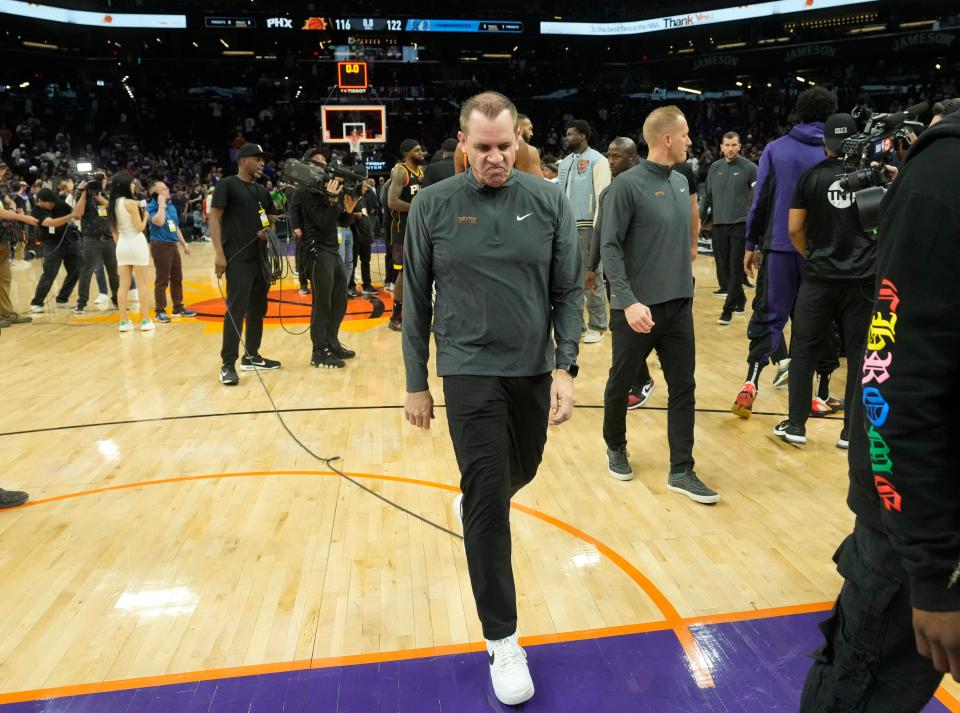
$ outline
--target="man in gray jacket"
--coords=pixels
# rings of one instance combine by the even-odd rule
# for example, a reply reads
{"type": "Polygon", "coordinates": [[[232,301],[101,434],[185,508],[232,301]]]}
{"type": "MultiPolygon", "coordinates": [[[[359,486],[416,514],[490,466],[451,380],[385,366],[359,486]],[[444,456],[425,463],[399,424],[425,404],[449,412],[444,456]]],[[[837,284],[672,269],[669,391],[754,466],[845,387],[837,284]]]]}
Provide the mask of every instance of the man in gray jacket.
{"type": "Polygon", "coordinates": [[[622,174],[610,185],[604,197],[601,253],[611,285],[611,329],[613,336],[612,365],[605,391],[603,436],[607,444],[608,472],[620,481],[633,478],[626,448],[626,416],[628,393],[637,373],[637,366],[656,348],[668,388],[668,436],[670,451],[668,489],[705,504],[717,503],[719,496],[700,481],[695,472],[693,455],[695,408],[695,344],[692,312],[693,284],[690,251],[692,213],[687,180],[670,168],[684,159],[690,143],[686,118],[675,105],[655,109],[644,122],[643,135],[649,147],[648,159],[622,174]]]}
{"type": "Polygon", "coordinates": [[[407,383],[406,420],[427,429],[434,413],[427,372],[431,318],[437,345],[437,373],[442,377],[448,423],[460,471],[462,495],[454,501],[454,512],[463,525],[465,549],[472,587],[485,638],[494,692],[502,703],[517,706],[535,693],[524,652],[517,642],[517,603],[512,568],[509,514],[511,498],[536,475],[546,440],[547,424],[559,425],[572,415],[582,310],[584,273],[574,217],[567,199],[556,185],[513,169],[518,145],[517,110],[511,101],[497,92],[485,92],[468,100],[461,109],[459,142],[469,161],[469,170],[421,190],[408,215],[405,245],[405,313],[401,330],[407,383]],[[430,304],[434,282],[436,286],[436,308],[430,304]]]}

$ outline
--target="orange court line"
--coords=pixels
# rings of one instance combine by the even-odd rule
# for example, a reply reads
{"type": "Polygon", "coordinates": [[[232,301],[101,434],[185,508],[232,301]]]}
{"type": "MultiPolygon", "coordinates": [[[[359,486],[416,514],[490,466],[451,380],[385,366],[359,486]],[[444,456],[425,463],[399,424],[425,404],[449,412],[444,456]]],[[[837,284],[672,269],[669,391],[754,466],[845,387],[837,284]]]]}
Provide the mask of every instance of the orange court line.
{"type": "MultiPolygon", "coordinates": [[[[709,688],[715,685],[708,661],[689,627],[699,625],[823,610],[831,605],[822,603],[778,608],[766,614],[755,612],[713,615],[684,619],[663,594],[642,572],[614,550],[596,538],[568,523],[536,509],[516,503],[511,503],[512,508],[541,520],[593,546],[634,581],[641,588],[663,615],[664,621],[614,628],[621,633],[637,633],[656,630],[673,630],[688,659],[692,676],[700,687],[709,688]]],[[[109,486],[32,501],[20,507],[25,508],[96,494],[140,488],[146,486],[228,478],[278,476],[308,476],[340,477],[332,471],[296,471],[258,471],[184,476],[109,486]]],[[[423,651],[437,652],[437,646],[426,650],[369,654],[358,657],[335,657],[327,666],[334,666],[415,658],[425,655],[423,651]]],[[[418,479],[374,474],[350,473],[349,476],[430,487],[453,492],[460,492],[456,486],[418,479]]],[[[543,635],[523,640],[532,645],[596,637],[604,629],[589,632],[543,635]]],[[[478,644],[465,644],[444,648],[449,653],[460,653],[471,650],[478,644]]],[[[257,666],[254,673],[264,673],[257,666]]],[[[319,661],[314,661],[312,666],[317,667],[319,661]]],[[[211,672],[199,672],[204,676],[211,672]]],[[[5,698],[0,694],[0,703],[5,698]]],[[[267,664],[273,666],[284,664],[267,664]]]]}
{"type": "Polygon", "coordinates": [[[960,713],[960,702],[951,694],[947,690],[941,686],[937,691],[934,697],[943,704],[952,713],[960,713]]]}

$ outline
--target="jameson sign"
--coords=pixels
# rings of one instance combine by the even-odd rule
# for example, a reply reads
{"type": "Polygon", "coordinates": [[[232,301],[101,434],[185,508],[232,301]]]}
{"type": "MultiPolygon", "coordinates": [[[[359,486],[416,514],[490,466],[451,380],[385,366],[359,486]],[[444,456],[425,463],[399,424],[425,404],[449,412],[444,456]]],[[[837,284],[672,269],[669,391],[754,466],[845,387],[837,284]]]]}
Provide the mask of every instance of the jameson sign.
{"type": "Polygon", "coordinates": [[[829,43],[821,43],[793,48],[788,51],[785,56],[785,62],[791,63],[814,58],[835,58],[837,54],[837,48],[833,45],[829,43]]]}
{"type": "Polygon", "coordinates": [[[731,55],[714,55],[701,58],[695,61],[692,68],[693,72],[697,72],[705,69],[716,68],[735,68],[739,63],[741,58],[731,55]]]}
{"type": "Polygon", "coordinates": [[[899,38],[893,43],[893,50],[896,51],[917,47],[927,47],[932,46],[951,47],[957,38],[954,34],[942,32],[919,32],[899,38]]]}

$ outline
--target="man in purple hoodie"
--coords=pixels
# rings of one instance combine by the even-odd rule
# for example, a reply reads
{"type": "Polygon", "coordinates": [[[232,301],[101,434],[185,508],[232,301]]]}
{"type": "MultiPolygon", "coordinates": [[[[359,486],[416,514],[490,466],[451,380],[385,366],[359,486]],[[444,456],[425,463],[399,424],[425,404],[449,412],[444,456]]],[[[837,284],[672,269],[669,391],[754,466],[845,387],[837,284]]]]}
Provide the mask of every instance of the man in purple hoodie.
{"type": "MultiPolygon", "coordinates": [[[[836,96],[822,87],[811,87],[798,96],[796,110],[800,123],[793,127],[787,135],[768,144],[761,155],[754,197],[746,222],[747,233],[744,268],[752,278],[756,266],[760,264],[752,315],[748,328],[750,343],[747,378],[730,411],[742,418],[749,418],[757,395],[760,373],[776,352],[785,355],[782,331],[792,311],[801,280],[804,259],[794,248],[789,238],[788,217],[792,198],[799,177],[804,171],[822,161],[825,156],[823,142],[824,122],[837,108],[836,96]],[[761,265],[758,252],[764,253],[761,265]]],[[[817,371],[823,373],[821,364],[817,371]]]]}

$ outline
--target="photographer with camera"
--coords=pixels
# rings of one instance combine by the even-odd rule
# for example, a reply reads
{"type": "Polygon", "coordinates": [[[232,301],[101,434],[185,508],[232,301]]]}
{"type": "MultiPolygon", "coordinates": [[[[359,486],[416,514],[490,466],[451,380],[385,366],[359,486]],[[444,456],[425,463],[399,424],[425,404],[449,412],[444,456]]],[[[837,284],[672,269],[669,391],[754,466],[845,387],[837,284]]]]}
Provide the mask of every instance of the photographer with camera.
{"type": "Polygon", "coordinates": [[[955,287],[960,270],[960,114],[952,113],[919,136],[886,194],[881,207],[878,244],[878,280],[857,396],[851,404],[848,505],[856,516],[855,526],[834,557],[845,581],[830,618],[820,626],[826,640],[816,653],[803,691],[801,713],[819,713],[830,710],[914,713],[924,708],[947,672],[960,681],[960,466],[953,452],[960,440],[956,405],[960,400],[960,294],[955,287]]]}
{"type": "Polygon", "coordinates": [[[109,202],[103,193],[107,185],[107,176],[103,173],[97,173],[79,184],[80,198],[75,211],[81,215],[82,259],[79,278],[78,299],[74,314],[83,315],[88,302],[92,275],[97,269],[105,268],[108,276],[114,308],[118,306],[119,275],[116,257],[116,248],[107,218],[109,202]]]}
{"type": "Polygon", "coordinates": [[[355,357],[355,353],[341,344],[337,335],[346,311],[347,297],[347,278],[340,250],[337,226],[347,226],[353,222],[352,214],[357,202],[354,196],[343,194],[343,179],[328,173],[326,161],[319,148],[308,150],[302,160],[316,171],[314,175],[328,179],[322,186],[300,184],[294,192],[290,202],[290,223],[294,234],[302,246],[303,264],[312,284],[312,304],[310,328],[312,345],[311,367],[320,368],[344,368],[346,359],[355,357]]]}
{"type": "MultiPolygon", "coordinates": [[[[789,215],[789,232],[792,245],[805,260],[792,320],[791,361],[789,375],[789,417],[774,428],[774,435],[791,444],[806,444],[806,422],[811,412],[812,380],[818,358],[830,345],[831,326],[836,321],[844,340],[848,364],[845,403],[851,404],[870,320],[872,288],[876,275],[876,239],[864,229],[853,195],[840,188],[838,176],[842,171],[840,156],[843,141],[857,132],[857,123],[850,114],[834,114],[827,119],[824,131],[826,159],[799,176],[789,215]]],[[[845,410],[843,428],[837,446],[846,449],[849,441],[850,413],[845,410]]],[[[821,374],[819,399],[829,398],[829,385],[821,374]]]]}
{"type": "Polygon", "coordinates": [[[258,144],[246,143],[237,150],[238,173],[218,181],[212,197],[209,222],[215,253],[215,271],[218,278],[226,274],[226,312],[224,319],[219,379],[222,384],[230,386],[240,383],[236,368],[244,322],[246,326],[245,352],[241,359],[241,370],[246,371],[279,369],[282,363],[261,357],[259,350],[261,344],[269,284],[264,267],[264,244],[271,226],[272,200],[265,187],[256,181],[262,174],[266,154],[258,144]]]}
{"type": "Polygon", "coordinates": [[[43,271],[31,303],[31,312],[38,313],[43,311],[46,298],[62,265],[66,268],[67,273],[56,299],[57,306],[61,308],[69,308],[69,297],[78,281],[81,261],[80,242],[76,229],[70,224],[77,216],[69,205],[50,188],[42,188],[36,196],[36,208],[34,215],[38,222],[44,252],[43,271]]]}
{"type": "MultiPolygon", "coordinates": [[[[12,222],[18,222],[33,226],[38,224],[37,219],[9,208],[0,203],[0,328],[7,327],[16,323],[28,323],[33,320],[29,317],[22,317],[15,311],[11,298],[11,290],[12,276],[9,257],[10,253],[10,235],[5,228],[12,227],[12,222]]],[[[0,187],[8,168],[4,162],[0,160],[0,187]]]]}

